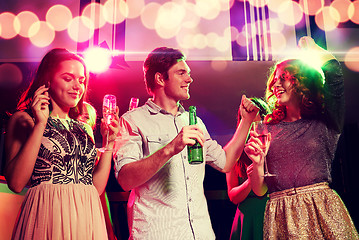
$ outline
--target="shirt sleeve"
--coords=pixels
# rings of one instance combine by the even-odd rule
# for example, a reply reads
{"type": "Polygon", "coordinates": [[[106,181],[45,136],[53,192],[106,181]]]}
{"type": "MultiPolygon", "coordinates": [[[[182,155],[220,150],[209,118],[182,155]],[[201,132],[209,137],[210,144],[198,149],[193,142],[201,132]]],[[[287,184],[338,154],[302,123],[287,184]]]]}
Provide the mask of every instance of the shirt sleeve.
{"type": "Polygon", "coordinates": [[[344,81],[342,69],[339,62],[333,59],[324,64],[322,68],[325,76],[324,91],[325,114],[325,118],[329,127],[334,129],[336,131],[341,132],[344,124],[345,104],[344,93],[344,81]]]}
{"type": "Polygon", "coordinates": [[[205,152],[206,164],[208,164],[212,167],[218,170],[222,170],[224,168],[226,161],[226,157],[225,152],[222,147],[222,146],[217,143],[217,141],[213,140],[207,130],[204,124],[200,118],[196,118],[198,119],[198,123],[201,127],[204,133],[205,140],[204,145],[205,152]]]}
{"type": "Polygon", "coordinates": [[[129,121],[122,117],[120,119],[120,129],[115,143],[114,164],[115,175],[117,179],[120,170],[123,166],[129,163],[137,161],[143,158],[142,142],[142,138],[139,132],[137,127],[129,121]]]}

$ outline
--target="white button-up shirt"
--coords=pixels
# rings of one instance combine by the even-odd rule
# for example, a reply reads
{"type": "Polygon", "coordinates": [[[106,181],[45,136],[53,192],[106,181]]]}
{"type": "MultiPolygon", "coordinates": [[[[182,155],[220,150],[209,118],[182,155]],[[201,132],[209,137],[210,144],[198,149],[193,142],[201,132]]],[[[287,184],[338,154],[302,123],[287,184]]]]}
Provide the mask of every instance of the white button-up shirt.
{"type": "MultiPolygon", "coordinates": [[[[131,191],[128,203],[128,219],[130,235],[130,239],[162,240],[177,239],[201,239],[205,240],[216,239],[211,224],[204,192],[203,185],[205,170],[205,164],[189,165],[187,157],[187,147],[182,152],[172,157],[150,180],[131,191]]],[[[174,139],[183,127],[189,124],[189,114],[180,106],[176,117],[159,107],[149,99],[146,104],[132,111],[125,113],[120,119],[120,132],[116,143],[115,166],[116,178],[123,165],[137,161],[153,153],[174,139]]],[[[203,150],[204,162],[218,169],[223,169],[226,159],[224,150],[217,142],[211,139],[202,121],[197,117],[198,124],[204,132],[205,142],[203,150]]]]}

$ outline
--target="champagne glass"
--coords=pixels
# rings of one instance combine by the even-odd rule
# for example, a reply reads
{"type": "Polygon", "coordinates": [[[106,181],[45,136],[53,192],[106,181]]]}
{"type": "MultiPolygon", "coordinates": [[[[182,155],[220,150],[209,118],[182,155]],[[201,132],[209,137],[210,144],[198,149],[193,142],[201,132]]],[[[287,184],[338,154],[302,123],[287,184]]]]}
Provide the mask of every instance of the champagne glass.
{"type": "Polygon", "coordinates": [[[130,101],[129,107],[129,111],[130,111],[138,107],[139,101],[139,99],[134,97],[132,97],[130,101]]]}
{"type": "MultiPolygon", "coordinates": [[[[261,147],[264,152],[265,152],[267,143],[268,143],[268,134],[260,134],[258,137],[259,140],[261,141],[262,145],[261,147]]],[[[266,155],[264,158],[264,173],[263,177],[267,177],[276,176],[276,174],[273,174],[269,172],[266,159],[266,155]]]]}
{"type": "MultiPolygon", "coordinates": [[[[116,110],[116,96],[109,94],[108,94],[104,96],[103,103],[103,118],[105,119],[105,123],[107,126],[108,127],[113,119],[115,118],[116,110]]],[[[108,143],[109,131],[107,131],[106,136],[106,142],[105,147],[100,148],[99,151],[102,152],[108,150],[108,143]]]]}

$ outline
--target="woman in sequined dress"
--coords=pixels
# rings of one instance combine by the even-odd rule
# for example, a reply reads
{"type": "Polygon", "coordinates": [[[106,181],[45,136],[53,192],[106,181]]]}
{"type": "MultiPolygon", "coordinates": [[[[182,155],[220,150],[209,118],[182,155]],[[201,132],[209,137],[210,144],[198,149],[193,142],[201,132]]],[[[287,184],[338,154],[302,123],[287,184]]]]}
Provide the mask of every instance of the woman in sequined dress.
{"type": "Polygon", "coordinates": [[[298,59],[286,60],[277,64],[267,82],[266,98],[273,111],[266,118],[264,124],[258,125],[257,132],[251,132],[251,138],[245,148],[247,154],[253,162],[253,171],[249,176],[253,191],[260,196],[268,191],[270,197],[266,206],[264,224],[264,239],[359,239],[358,233],[344,204],[336,192],[328,186],[331,181],[331,165],[344,120],[344,83],[342,71],[339,63],[332,54],[316,45],[313,39],[304,36],[299,42],[299,47],[315,52],[319,53],[322,64],[321,68],[324,76],[317,70],[298,59]],[[269,142],[264,148],[257,136],[263,133],[269,133],[269,142]],[[264,161],[266,157],[269,172],[276,176],[264,177],[264,161]]]}
{"type": "MultiPolygon", "coordinates": [[[[23,95],[18,104],[18,111],[12,115],[8,124],[5,144],[7,160],[5,171],[5,175],[9,188],[15,192],[20,192],[28,183],[30,187],[27,192],[14,228],[12,239],[106,239],[107,235],[104,217],[99,195],[104,191],[110,171],[112,150],[108,150],[98,156],[91,127],[89,125],[76,120],[81,113],[88,83],[88,72],[82,58],[64,49],[53,49],[46,54],[39,65],[35,78],[23,95]]],[[[102,119],[101,130],[102,135],[109,133],[109,149],[112,149],[117,131],[118,117],[117,115],[108,128],[102,119]]]]}

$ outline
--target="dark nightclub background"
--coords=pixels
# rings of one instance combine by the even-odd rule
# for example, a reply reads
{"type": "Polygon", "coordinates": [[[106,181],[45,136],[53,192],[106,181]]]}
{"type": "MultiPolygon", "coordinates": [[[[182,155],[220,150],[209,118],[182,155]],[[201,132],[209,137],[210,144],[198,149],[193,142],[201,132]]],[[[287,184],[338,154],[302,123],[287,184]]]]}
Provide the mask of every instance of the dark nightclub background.
{"type": "MultiPolygon", "coordinates": [[[[211,136],[224,146],[234,133],[237,121],[237,113],[242,94],[252,97],[263,97],[269,69],[274,63],[273,55],[262,59],[251,52],[247,57],[243,55],[241,47],[232,41],[228,57],[218,60],[218,51],[211,56],[201,57],[202,51],[196,53],[186,50],[188,57],[188,63],[192,71],[193,82],[190,88],[191,99],[181,102],[187,110],[190,105],[197,105],[197,115],[204,121],[211,136]]],[[[345,64],[341,46],[354,41],[351,36],[357,34],[358,26],[351,22],[341,25],[341,31],[347,33],[345,40],[338,38],[333,38],[317,29],[316,40],[322,41],[322,45],[341,50],[336,53],[344,68],[346,109],[344,131],[340,139],[332,169],[333,181],[331,185],[343,199],[357,227],[359,227],[358,183],[359,161],[359,73],[348,69],[345,64]]],[[[17,101],[21,93],[30,83],[40,58],[52,47],[64,47],[81,52],[87,48],[102,42],[100,33],[95,31],[95,39],[75,44],[63,37],[44,47],[35,47],[28,43],[24,44],[24,37],[17,36],[13,39],[0,38],[0,125],[1,129],[0,144],[0,174],[2,176],[5,162],[4,155],[4,136],[9,114],[15,110],[17,101]],[[10,63],[18,68],[3,68],[10,63]]],[[[121,115],[127,111],[131,97],[139,98],[140,105],[144,104],[149,97],[145,89],[143,78],[142,66],[144,57],[154,47],[167,44],[163,39],[157,42],[153,40],[144,47],[139,45],[138,51],[144,52],[135,58],[119,56],[107,71],[100,73],[91,73],[91,78],[89,83],[88,100],[97,110],[97,123],[99,123],[102,112],[102,100],[105,94],[115,94],[121,115]]],[[[207,166],[204,185],[213,226],[215,232],[218,239],[228,239],[236,207],[228,200],[226,186],[225,175],[207,166]]],[[[128,193],[124,192],[114,178],[112,171],[107,187],[115,233],[118,239],[127,239],[128,233],[125,208],[128,193]]],[[[125,51],[133,51],[129,45],[131,40],[123,37],[111,40],[110,48],[125,51]]],[[[134,35],[129,23],[114,24],[118,32],[116,36],[130,32],[134,35]]],[[[66,0],[64,4],[75,6],[75,12],[83,9],[85,5],[91,1],[76,1],[66,0]]],[[[0,4],[0,24],[1,22],[1,13],[13,9],[20,1],[11,4],[3,0],[0,4]]],[[[301,32],[303,28],[296,27],[292,41],[295,45],[297,39],[306,33],[301,32]]],[[[235,22],[232,13],[243,7],[237,3],[229,10],[231,23],[235,22]]],[[[26,6],[17,11],[11,10],[16,14],[25,9],[33,9],[41,5],[40,1],[35,1],[35,6],[26,6]]],[[[96,143],[102,143],[98,125],[95,132],[96,143]]],[[[143,42],[150,41],[151,36],[143,39],[143,42]]],[[[53,5],[62,1],[48,1],[53,5]]]]}

